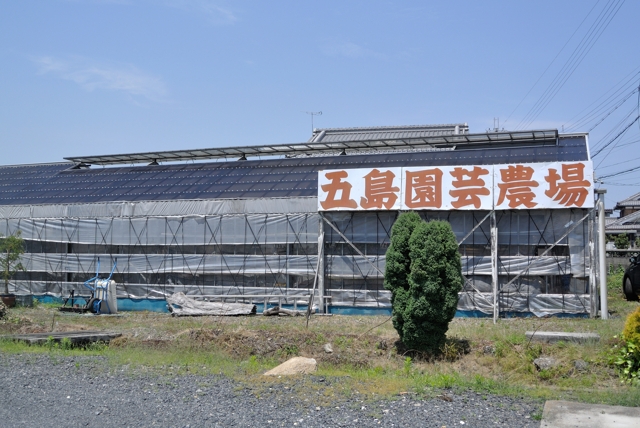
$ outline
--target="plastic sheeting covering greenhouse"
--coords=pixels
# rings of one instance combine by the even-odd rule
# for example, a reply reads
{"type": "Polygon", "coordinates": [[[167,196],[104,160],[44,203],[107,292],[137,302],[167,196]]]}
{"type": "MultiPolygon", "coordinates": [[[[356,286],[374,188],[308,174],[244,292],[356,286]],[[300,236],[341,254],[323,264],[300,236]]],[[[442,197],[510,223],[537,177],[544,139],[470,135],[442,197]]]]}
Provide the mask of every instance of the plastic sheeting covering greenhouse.
{"type": "MultiPolygon", "coordinates": [[[[319,213],[315,210],[317,199],[312,197],[214,201],[157,201],[121,203],[2,207],[1,233],[6,235],[21,230],[27,250],[22,259],[26,271],[17,274],[11,282],[11,290],[19,294],[66,296],[71,290],[82,291],[82,283],[94,274],[99,257],[105,270],[117,259],[116,279],[119,298],[140,299],[164,299],[177,291],[193,296],[248,296],[244,301],[263,302],[264,296],[300,298],[301,304],[317,280],[316,306],[325,307],[330,312],[339,308],[390,310],[390,293],[383,288],[385,254],[390,242],[391,228],[398,215],[397,211],[319,213]],[[320,275],[316,278],[316,266],[320,266],[320,275]]],[[[586,314],[592,310],[593,292],[589,279],[591,218],[587,209],[495,211],[497,256],[493,262],[490,219],[488,211],[420,211],[424,220],[441,219],[449,222],[459,242],[465,283],[458,305],[459,314],[490,315],[494,313],[493,263],[497,262],[498,310],[500,314],[532,313],[538,316],[561,313],[586,314]]]]}

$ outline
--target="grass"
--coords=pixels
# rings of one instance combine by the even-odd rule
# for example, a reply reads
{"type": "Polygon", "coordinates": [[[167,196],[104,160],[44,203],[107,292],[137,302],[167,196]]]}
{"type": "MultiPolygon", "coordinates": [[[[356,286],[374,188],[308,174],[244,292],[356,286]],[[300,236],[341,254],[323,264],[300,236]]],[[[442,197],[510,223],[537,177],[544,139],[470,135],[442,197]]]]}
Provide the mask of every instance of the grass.
{"type": "Polygon", "coordinates": [[[382,323],[387,318],[350,316],[312,317],[307,330],[303,318],[271,317],[222,317],[173,318],[166,314],[143,312],[130,312],[115,316],[96,316],[59,313],[49,305],[11,310],[8,318],[0,322],[0,334],[73,330],[108,330],[120,332],[122,336],[105,347],[96,346],[81,350],[62,344],[55,346],[29,346],[8,341],[0,341],[0,353],[47,353],[54,357],[76,355],[99,355],[105,358],[107,369],[120,371],[130,369],[167,375],[191,373],[206,374],[223,374],[247,384],[257,393],[287,380],[267,378],[261,374],[292,356],[297,355],[316,358],[319,366],[317,374],[303,381],[304,387],[330,402],[355,395],[363,399],[395,396],[401,393],[413,393],[423,396],[436,396],[440,388],[463,388],[479,392],[537,399],[561,399],[595,403],[640,406],[640,389],[622,383],[609,362],[610,353],[627,315],[637,307],[638,303],[624,301],[621,289],[622,272],[615,271],[609,278],[609,307],[612,312],[612,319],[522,318],[501,320],[495,324],[489,319],[455,319],[450,325],[447,344],[441,357],[428,360],[413,359],[398,353],[394,345],[398,337],[390,322],[382,323]],[[583,332],[597,332],[602,340],[597,343],[579,344],[564,342],[553,344],[529,343],[524,333],[531,330],[583,332]],[[555,369],[538,372],[532,362],[539,356],[551,356],[561,363],[555,369]],[[587,370],[577,370],[573,365],[576,360],[587,361],[587,370]],[[325,343],[333,344],[333,353],[327,355],[322,348],[325,343]],[[327,379],[317,383],[314,378],[327,379]]]}

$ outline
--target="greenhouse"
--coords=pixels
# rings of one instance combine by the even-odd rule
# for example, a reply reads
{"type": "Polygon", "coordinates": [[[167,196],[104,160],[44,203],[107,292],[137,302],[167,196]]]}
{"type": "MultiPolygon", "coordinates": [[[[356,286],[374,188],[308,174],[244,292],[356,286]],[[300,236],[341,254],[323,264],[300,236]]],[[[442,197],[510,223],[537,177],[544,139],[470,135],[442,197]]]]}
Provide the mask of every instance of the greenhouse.
{"type": "Polygon", "coordinates": [[[398,213],[412,208],[426,220],[443,219],[450,223],[458,239],[465,283],[458,305],[458,316],[495,316],[567,314],[592,316],[596,311],[597,292],[589,268],[594,265],[593,244],[594,211],[593,180],[586,133],[565,135],[552,131],[470,134],[465,124],[454,125],[332,129],[316,130],[308,142],[290,145],[257,146],[74,157],[60,163],[0,166],[0,233],[7,235],[20,231],[27,247],[21,261],[25,268],[10,280],[10,290],[19,295],[66,297],[72,291],[82,294],[84,281],[94,276],[99,259],[101,274],[108,275],[114,263],[119,308],[165,310],[165,298],[177,292],[202,299],[252,302],[261,305],[306,305],[312,294],[315,310],[326,313],[390,313],[390,293],[383,288],[385,254],[390,242],[391,229],[398,213]]]}

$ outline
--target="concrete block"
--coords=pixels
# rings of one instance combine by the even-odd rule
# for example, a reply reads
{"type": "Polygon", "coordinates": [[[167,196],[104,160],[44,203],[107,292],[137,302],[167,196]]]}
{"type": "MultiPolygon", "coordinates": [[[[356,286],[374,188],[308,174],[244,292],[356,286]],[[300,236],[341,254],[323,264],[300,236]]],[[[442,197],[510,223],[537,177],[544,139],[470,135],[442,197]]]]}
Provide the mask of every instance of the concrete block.
{"type": "Polygon", "coordinates": [[[588,403],[581,403],[562,401],[546,401],[544,408],[540,428],[573,428],[577,427],[600,428],[632,428],[640,426],[640,409],[620,406],[601,405],[588,403]]]}
{"type": "Polygon", "coordinates": [[[533,342],[555,343],[560,341],[581,343],[590,342],[596,342],[600,340],[600,336],[595,333],[573,333],[563,332],[527,331],[525,334],[527,339],[533,342]]]}

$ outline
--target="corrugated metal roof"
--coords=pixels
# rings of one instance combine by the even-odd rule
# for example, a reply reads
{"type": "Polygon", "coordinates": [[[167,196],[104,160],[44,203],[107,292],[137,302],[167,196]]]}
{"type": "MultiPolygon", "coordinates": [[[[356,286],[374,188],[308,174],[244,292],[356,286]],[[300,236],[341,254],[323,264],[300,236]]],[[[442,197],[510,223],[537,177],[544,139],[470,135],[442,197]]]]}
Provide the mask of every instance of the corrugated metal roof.
{"type": "Polygon", "coordinates": [[[315,129],[309,142],[323,142],[327,143],[351,141],[364,141],[382,139],[424,138],[455,135],[458,134],[467,134],[469,130],[466,123],[458,124],[428,125],[396,126],[372,127],[342,128],[327,128],[315,129]]]}
{"type": "Polygon", "coordinates": [[[616,203],[614,210],[620,210],[626,207],[635,207],[640,206],[640,193],[637,193],[627,198],[622,201],[616,203]]]}
{"type": "Polygon", "coordinates": [[[70,163],[42,165],[25,165],[0,167],[0,205],[58,204],[92,202],[188,199],[224,199],[317,196],[317,172],[326,169],[405,166],[484,165],[520,162],[519,163],[588,160],[585,136],[559,137],[558,145],[536,146],[516,144],[508,148],[458,149],[452,151],[408,152],[389,152],[377,154],[357,154],[345,156],[304,157],[223,162],[127,167],[72,169],[70,163]]]}
{"type": "Polygon", "coordinates": [[[640,211],[639,211],[620,218],[615,218],[613,222],[605,224],[605,231],[616,232],[626,231],[635,233],[637,229],[640,230],[640,211]]]}

